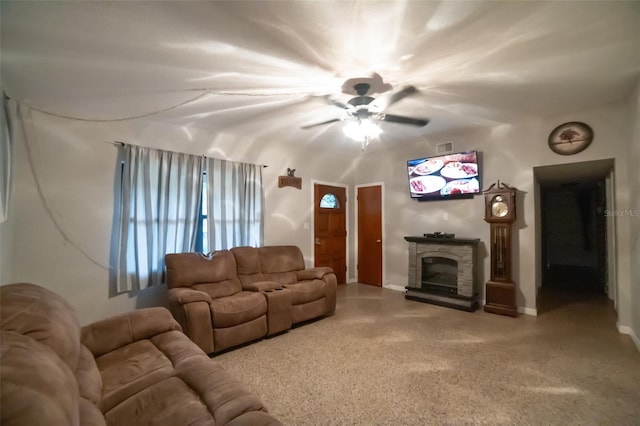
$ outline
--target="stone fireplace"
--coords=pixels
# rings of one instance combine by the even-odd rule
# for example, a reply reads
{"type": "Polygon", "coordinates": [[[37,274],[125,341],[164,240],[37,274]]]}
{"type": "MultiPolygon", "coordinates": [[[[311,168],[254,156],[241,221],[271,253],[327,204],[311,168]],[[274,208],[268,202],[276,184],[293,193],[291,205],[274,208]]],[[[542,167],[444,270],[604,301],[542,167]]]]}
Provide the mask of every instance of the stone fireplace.
{"type": "Polygon", "coordinates": [[[478,289],[476,275],[476,256],[479,239],[446,238],[440,237],[404,237],[409,243],[409,259],[408,282],[405,295],[407,299],[416,300],[469,311],[475,311],[478,306],[478,289]]]}

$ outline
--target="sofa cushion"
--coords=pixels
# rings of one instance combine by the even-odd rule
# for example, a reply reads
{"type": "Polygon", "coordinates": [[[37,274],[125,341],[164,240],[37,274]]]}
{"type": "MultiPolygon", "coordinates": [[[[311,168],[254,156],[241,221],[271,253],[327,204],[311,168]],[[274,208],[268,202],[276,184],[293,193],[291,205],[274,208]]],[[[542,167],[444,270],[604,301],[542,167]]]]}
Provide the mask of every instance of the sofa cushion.
{"type": "Polygon", "coordinates": [[[271,273],[263,274],[263,280],[273,281],[277,282],[281,284],[290,284],[298,282],[297,273],[295,272],[291,272],[271,273]]]}
{"type": "Polygon", "coordinates": [[[128,398],[105,413],[106,425],[117,426],[130,423],[130,419],[135,418],[138,425],[192,425],[213,426],[217,424],[207,406],[188,385],[177,377],[169,377],[143,388],[132,398],[128,398]]]}
{"type": "Polygon", "coordinates": [[[81,341],[91,352],[96,358],[119,348],[164,332],[175,330],[181,330],[180,326],[166,308],[160,307],[152,307],[132,311],[116,315],[84,326],[81,330],[81,341]]]}
{"type": "Polygon", "coordinates": [[[2,330],[0,334],[0,357],[2,361],[1,372],[1,396],[0,425],[79,425],[78,389],[74,375],[67,365],[50,347],[22,334],[2,330]]]}
{"type": "Polygon", "coordinates": [[[260,257],[256,248],[243,246],[244,247],[235,247],[230,250],[236,259],[238,275],[249,275],[261,273],[260,264],[260,257]]]}
{"type": "Polygon", "coordinates": [[[80,397],[79,400],[79,405],[80,425],[85,426],[106,426],[104,415],[96,405],[92,402],[84,398],[80,397]]]}
{"type": "Polygon", "coordinates": [[[191,359],[176,369],[179,377],[193,389],[200,397],[214,414],[216,424],[221,425],[226,424],[231,420],[244,413],[255,410],[264,411],[264,406],[258,397],[243,383],[239,381],[225,370],[220,363],[213,361],[206,357],[191,359]]]}
{"type": "Polygon", "coordinates": [[[266,314],[267,310],[267,303],[265,297],[259,292],[243,291],[232,296],[213,299],[211,303],[212,320],[214,328],[223,328],[245,323],[266,314]]]}
{"type": "Polygon", "coordinates": [[[321,279],[326,275],[334,273],[333,269],[329,267],[316,267],[298,271],[297,271],[296,275],[298,280],[302,281],[307,280],[317,279],[321,279]]]}
{"type": "Polygon", "coordinates": [[[298,305],[314,301],[325,297],[326,293],[326,285],[324,281],[318,279],[310,281],[304,281],[294,284],[287,284],[283,286],[290,290],[292,295],[292,305],[298,305]]]}
{"type": "Polygon", "coordinates": [[[78,383],[79,396],[97,405],[100,402],[102,394],[102,378],[95,361],[93,354],[88,350],[86,346],[81,345],[81,351],[78,366],[75,372],[75,376],[78,383]]]}
{"type": "Polygon", "coordinates": [[[262,247],[255,249],[258,251],[260,259],[260,269],[263,274],[275,274],[285,272],[293,272],[305,269],[304,259],[300,250],[297,246],[271,246],[267,247],[262,247]]]}
{"type": "Polygon", "coordinates": [[[229,296],[242,290],[242,286],[237,276],[235,259],[229,250],[221,250],[206,255],[199,253],[188,253],[168,254],[164,257],[167,270],[167,284],[169,288],[182,287],[189,287],[206,293],[213,298],[229,296]]]}
{"type": "Polygon", "coordinates": [[[68,302],[55,293],[34,284],[24,283],[0,286],[0,300],[2,300],[2,309],[0,309],[0,328],[4,331],[12,331],[29,337],[51,348],[61,359],[65,361],[72,371],[76,370],[80,352],[80,325],[75,312],[68,302]]]}
{"type": "Polygon", "coordinates": [[[100,405],[103,412],[107,411],[122,402],[154,384],[174,375],[174,369],[171,362],[150,340],[144,339],[127,345],[107,353],[97,358],[96,363],[102,375],[103,387],[103,397],[100,405]]]}
{"type": "MultiPolygon", "coordinates": [[[[189,341],[185,335],[176,330],[153,336],[150,340],[157,349],[173,366],[174,371],[171,377],[164,378],[143,389],[131,397],[112,407],[105,415],[108,424],[115,426],[130,423],[129,418],[136,418],[137,424],[154,424],[171,425],[194,424],[201,425],[226,424],[231,420],[253,410],[265,410],[259,398],[250,389],[226,372],[219,363],[211,359],[189,341]]],[[[278,424],[272,417],[265,413],[264,418],[278,424]]],[[[240,422],[238,424],[256,424],[240,422]]]]}

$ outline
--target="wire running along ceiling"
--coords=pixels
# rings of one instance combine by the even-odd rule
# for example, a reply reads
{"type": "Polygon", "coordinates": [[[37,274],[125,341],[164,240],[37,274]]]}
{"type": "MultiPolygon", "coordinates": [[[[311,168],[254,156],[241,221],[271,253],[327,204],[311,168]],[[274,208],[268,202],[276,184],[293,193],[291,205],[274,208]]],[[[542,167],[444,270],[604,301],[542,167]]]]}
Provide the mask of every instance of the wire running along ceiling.
{"type": "MultiPolygon", "coordinates": [[[[2,4],[2,85],[7,94],[32,106],[61,115],[90,119],[109,120],[141,116],[186,126],[201,126],[285,139],[304,124],[335,118],[336,108],[319,98],[329,95],[346,103],[354,95],[343,91],[345,81],[380,74],[384,84],[397,89],[409,84],[419,92],[391,106],[389,113],[430,118],[429,126],[418,128],[382,122],[385,133],[408,137],[470,126],[492,126],[532,116],[560,114],[626,99],[640,74],[639,34],[640,8],[632,2],[419,2],[415,1],[355,2],[188,2],[15,2],[2,4]]],[[[335,139],[340,133],[331,128],[311,130],[335,139]]]]}

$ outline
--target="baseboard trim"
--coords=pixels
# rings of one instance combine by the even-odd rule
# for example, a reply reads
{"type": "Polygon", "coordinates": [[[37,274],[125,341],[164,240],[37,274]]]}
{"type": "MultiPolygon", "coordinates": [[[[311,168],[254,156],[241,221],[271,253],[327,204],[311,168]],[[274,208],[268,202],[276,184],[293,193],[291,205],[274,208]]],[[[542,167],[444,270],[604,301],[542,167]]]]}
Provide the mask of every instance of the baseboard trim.
{"type": "Polygon", "coordinates": [[[624,334],[630,336],[631,339],[635,345],[638,350],[640,351],[640,338],[633,332],[635,331],[631,328],[632,327],[620,325],[617,321],[616,325],[617,329],[620,334],[624,334]]]}
{"type": "MultiPolygon", "coordinates": [[[[537,309],[524,307],[518,307],[518,313],[537,317],[537,309]]],[[[486,299],[485,301],[484,299],[479,301],[480,305],[480,307],[484,307],[485,303],[486,305],[486,299]]]]}
{"type": "Polygon", "coordinates": [[[524,307],[520,307],[519,309],[518,307],[518,312],[527,315],[532,316],[536,316],[537,318],[537,309],[524,307]]]}
{"type": "Polygon", "coordinates": [[[397,285],[391,284],[385,284],[381,287],[388,289],[396,291],[405,292],[405,287],[397,285]]]}

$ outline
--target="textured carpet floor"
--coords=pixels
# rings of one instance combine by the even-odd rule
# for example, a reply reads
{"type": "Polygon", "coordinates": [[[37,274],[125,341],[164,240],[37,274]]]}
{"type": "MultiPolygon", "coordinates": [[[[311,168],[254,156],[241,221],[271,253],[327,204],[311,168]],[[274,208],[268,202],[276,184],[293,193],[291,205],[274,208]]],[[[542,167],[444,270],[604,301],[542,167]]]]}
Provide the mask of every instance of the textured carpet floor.
{"type": "Polygon", "coordinates": [[[359,284],[339,286],[336,315],[295,328],[284,334],[248,345],[214,357],[228,370],[259,394],[271,412],[289,425],[640,425],[640,354],[629,337],[616,332],[614,313],[607,298],[590,298],[549,308],[538,317],[522,316],[515,319],[481,312],[469,313],[404,299],[403,293],[359,284]]]}

